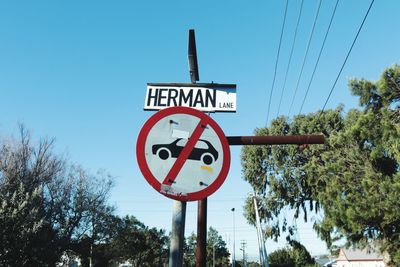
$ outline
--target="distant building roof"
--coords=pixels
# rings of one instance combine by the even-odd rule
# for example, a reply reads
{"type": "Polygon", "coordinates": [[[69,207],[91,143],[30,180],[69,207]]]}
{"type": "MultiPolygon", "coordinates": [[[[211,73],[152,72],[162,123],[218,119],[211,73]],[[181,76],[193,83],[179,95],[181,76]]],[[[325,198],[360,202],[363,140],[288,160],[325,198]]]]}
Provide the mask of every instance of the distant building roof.
{"type": "Polygon", "coordinates": [[[369,249],[361,249],[363,250],[357,249],[341,249],[337,260],[345,260],[349,261],[364,260],[383,260],[383,256],[379,254],[373,250],[369,249]]]}
{"type": "Polygon", "coordinates": [[[329,267],[331,267],[334,262],[335,264],[336,260],[337,259],[334,259],[326,257],[323,257],[319,258],[315,258],[315,261],[318,266],[329,267]]]}
{"type": "Polygon", "coordinates": [[[331,261],[331,259],[327,257],[324,257],[320,258],[315,258],[315,262],[321,266],[325,266],[323,265],[331,261]]]}

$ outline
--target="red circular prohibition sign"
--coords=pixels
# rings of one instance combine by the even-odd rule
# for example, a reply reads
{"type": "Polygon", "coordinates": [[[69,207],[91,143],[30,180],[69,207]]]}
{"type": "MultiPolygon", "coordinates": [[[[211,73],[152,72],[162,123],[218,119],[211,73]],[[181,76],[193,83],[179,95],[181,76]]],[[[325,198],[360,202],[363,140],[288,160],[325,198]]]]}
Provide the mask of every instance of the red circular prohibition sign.
{"type": "Polygon", "coordinates": [[[212,194],[222,185],[226,178],[230,167],[230,151],[228,142],[222,130],[216,122],[211,117],[200,111],[189,107],[171,107],[159,111],[150,117],[143,126],[138,137],[136,147],[136,155],[139,167],[146,180],[156,191],[170,198],[182,201],[192,201],[204,199],[212,194]],[[176,176],[184,164],[187,158],[206,126],[210,126],[216,133],[221,143],[223,155],[222,160],[222,167],[216,179],[209,185],[205,188],[201,190],[193,192],[188,192],[184,194],[170,194],[163,192],[162,187],[164,185],[171,185],[173,181],[166,179],[162,182],[159,182],[150,169],[146,159],[145,148],[147,139],[150,131],[158,121],[166,117],[174,114],[184,114],[193,116],[199,118],[200,121],[188,140],[187,144],[181,152],[169,173],[167,176],[172,173],[176,176]]]}

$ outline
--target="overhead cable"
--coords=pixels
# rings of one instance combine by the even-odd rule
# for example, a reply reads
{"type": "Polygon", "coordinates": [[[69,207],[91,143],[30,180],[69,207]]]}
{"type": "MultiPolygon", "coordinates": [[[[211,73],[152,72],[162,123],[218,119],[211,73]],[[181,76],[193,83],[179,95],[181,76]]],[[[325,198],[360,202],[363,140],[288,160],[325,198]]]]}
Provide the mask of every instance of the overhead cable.
{"type": "Polygon", "coordinates": [[[288,4],[288,0],[286,0],[286,2],[284,16],[283,22],[281,30],[280,38],[275,65],[273,79],[270,94],[269,98],[267,116],[266,125],[268,124],[270,109],[270,108],[272,97],[273,92],[275,84],[277,69],[279,58],[282,40],[285,26],[287,14],[288,4]]]}
{"type": "Polygon", "coordinates": [[[349,50],[337,76],[334,82],[327,98],[320,113],[319,118],[323,112],[324,111],[329,100],[335,87],[340,76],[352,50],[356,42],[360,32],[367,18],[370,11],[375,0],[372,0],[359,28],[355,37],[349,50]]]}
{"type": "Polygon", "coordinates": [[[306,92],[302,101],[301,108],[300,106],[299,114],[301,113],[306,99],[308,95],[309,90],[313,80],[315,73],[319,63],[320,58],[324,48],[326,40],[330,30],[332,23],[333,20],[336,13],[337,8],[339,1],[340,0],[336,0],[336,3],[330,19],[330,21],[326,32],[324,38],[321,48],[319,52],[317,60],[315,65],[309,82],[307,87],[306,92]]]}
{"type": "Polygon", "coordinates": [[[279,116],[280,109],[283,97],[286,85],[287,78],[290,67],[292,57],[296,41],[296,40],[298,29],[299,24],[301,17],[303,6],[304,0],[302,0],[297,20],[295,31],[292,44],[291,50],[288,63],[285,74],[284,81],[278,106],[277,117],[279,116]]]}
{"type": "Polygon", "coordinates": [[[290,116],[293,105],[298,89],[301,78],[305,64],[309,50],[312,38],[314,33],[316,22],[318,18],[322,0],[320,0],[318,5],[317,10],[315,15],[311,32],[309,38],[305,53],[302,64],[301,70],[300,70],[296,85],[294,94],[293,95],[289,110],[288,116],[290,116]]]}

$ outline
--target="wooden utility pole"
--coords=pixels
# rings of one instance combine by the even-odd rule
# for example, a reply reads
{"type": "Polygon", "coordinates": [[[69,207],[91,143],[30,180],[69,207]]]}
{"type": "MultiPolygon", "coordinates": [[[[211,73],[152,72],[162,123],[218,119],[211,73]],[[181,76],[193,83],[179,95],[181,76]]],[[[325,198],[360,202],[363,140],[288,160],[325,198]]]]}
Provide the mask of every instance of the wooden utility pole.
{"type": "Polygon", "coordinates": [[[240,251],[241,249],[243,253],[243,259],[242,257],[243,261],[243,267],[246,267],[247,266],[246,261],[246,251],[245,253],[246,246],[246,242],[247,241],[243,240],[241,242],[241,247],[240,251]]]}

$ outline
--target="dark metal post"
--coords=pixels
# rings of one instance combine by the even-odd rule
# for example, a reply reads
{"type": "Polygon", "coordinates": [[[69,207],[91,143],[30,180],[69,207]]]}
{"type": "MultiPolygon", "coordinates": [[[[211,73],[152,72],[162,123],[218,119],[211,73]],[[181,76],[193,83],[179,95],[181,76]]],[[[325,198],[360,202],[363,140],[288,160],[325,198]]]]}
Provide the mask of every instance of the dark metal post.
{"type": "Polygon", "coordinates": [[[199,81],[198,63],[197,58],[197,54],[195,37],[195,33],[194,29],[190,29],[189,32],[189,40],[188,51],[189,69],[191,81],[192,83],[196,83],[196,81],[199,81]]]}
{"type": "Polygon", "coordinates": [[[196,259],[196,267],[205,267],[206,265],[206,248],[207,222],[207,198],[198,201],[198,217],[197,238],[196,259]]]}
{"type": "MultiPolygon", "coordinates": [[[[207,229],[207,198],[204,199],[198,201],[198,220],[197,237],[196,260],[196,267],[206,267],[206,251],[207,229]]],[[[191,81],[194,85],[199,80],[199,76],[196,45],[195,37],[195,33],[194,29],[190,29],[189,32],[188,55],[189,65],[189,69],[191,81]]]]}

